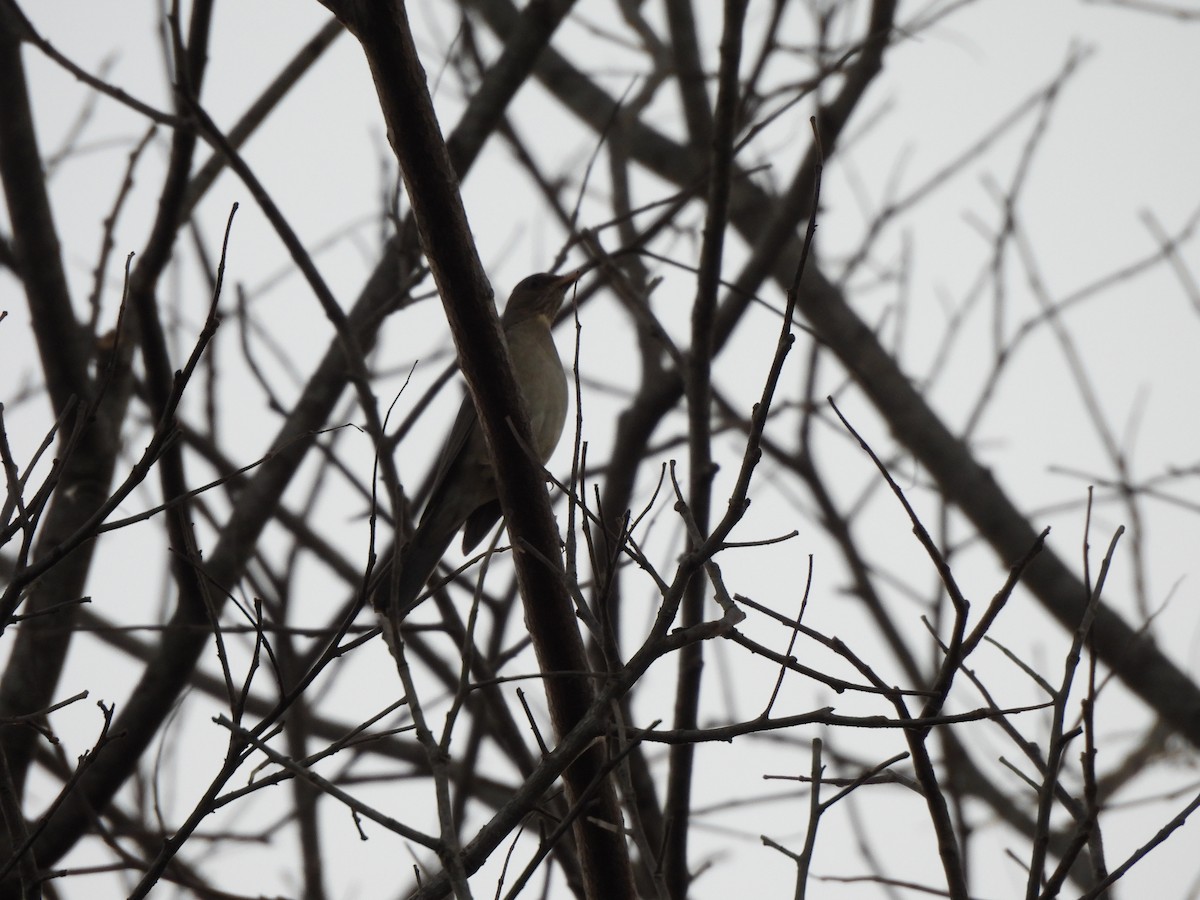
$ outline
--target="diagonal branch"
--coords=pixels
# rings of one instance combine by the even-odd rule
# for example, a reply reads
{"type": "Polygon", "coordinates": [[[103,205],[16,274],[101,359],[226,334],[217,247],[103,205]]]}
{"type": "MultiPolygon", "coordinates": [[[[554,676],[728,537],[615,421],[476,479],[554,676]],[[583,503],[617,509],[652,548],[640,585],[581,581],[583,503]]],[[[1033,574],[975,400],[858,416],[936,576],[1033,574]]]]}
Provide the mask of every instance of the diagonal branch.
{"type": "MultiPolygon", "coordinates": [[[[562,570],[558,533],[540,471],[523,448],[533,445],[527,412],[514,379],[486,278],[473,243],[458,188],[458,181],[440,130],[402,4],[348,3],[338,13],[362,44],[375,81],[390,140],[401,167],[423,249],[439,289],[467,384],[496,469],[499,500],[515,547],[529,549],[514,555],[527,621],[541,668],[548,673],[575,673],[546,680],[551,715],[559,735],[565,735],[588,714],[593,695],[586,658],[562,570]]],[[[578,820],[575,831],[588,897],[635,897],[615,787],[609,778],[602,776],[603,752],[593,745],[575,760],[565,774],[569,802],[582,797],[596,776],[603,777],[599,816],[578,820]],[[591,823],[597,817],[613,825],[612,830],[591,823]]]]}

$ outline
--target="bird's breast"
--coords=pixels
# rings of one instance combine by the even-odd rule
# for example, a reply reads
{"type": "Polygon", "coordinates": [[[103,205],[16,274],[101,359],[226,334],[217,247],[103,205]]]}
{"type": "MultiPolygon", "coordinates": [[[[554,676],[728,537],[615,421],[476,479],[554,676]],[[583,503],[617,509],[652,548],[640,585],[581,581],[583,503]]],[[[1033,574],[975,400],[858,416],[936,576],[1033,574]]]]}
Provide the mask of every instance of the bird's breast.
{"type": "Polygon", "coordinates": [[[544,464],[552,455],[564,428],[568,402],[567,381],[560,357],[547,324],[535,318],[513,327],[507,337],[516,380],[522,392],[530,416],[533,441],[540,460],[544,464]]]}

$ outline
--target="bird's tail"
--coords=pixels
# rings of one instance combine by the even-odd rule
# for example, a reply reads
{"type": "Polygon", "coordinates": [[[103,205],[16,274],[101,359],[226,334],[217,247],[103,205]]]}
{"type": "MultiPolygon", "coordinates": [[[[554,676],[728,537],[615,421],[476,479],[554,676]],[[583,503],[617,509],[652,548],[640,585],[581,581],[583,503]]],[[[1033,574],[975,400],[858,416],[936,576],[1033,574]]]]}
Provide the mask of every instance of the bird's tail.
{"type": "Polygon", "coordinates": [[[422,521],[407,544],[400,550],[397,573],[388,572],[377,588],[375,601],[376,607],[383,611],[394,610],[402,617],[411,610],[448,547],[458,527],[447,528],[435,518],[430,521],[422,521]]]}

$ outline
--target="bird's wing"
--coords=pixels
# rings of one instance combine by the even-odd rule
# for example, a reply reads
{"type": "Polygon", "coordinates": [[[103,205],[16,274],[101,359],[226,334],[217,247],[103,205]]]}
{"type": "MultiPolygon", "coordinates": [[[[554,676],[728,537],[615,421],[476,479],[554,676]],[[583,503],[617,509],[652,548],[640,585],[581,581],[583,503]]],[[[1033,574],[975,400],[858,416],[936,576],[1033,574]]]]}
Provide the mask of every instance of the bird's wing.
{"type": "Polygon", "coordinates": [[[460,508],[454,496],[456,472],[461,476],[462,467],[459,463],[476,426],[476,416],[470,397],[465,397],[454,423],[437,459],[428,498],[418,526],[403,547],[397,576],[386,584],[394,608],[405,614],[413,605],[470,510],[460,508]]]}

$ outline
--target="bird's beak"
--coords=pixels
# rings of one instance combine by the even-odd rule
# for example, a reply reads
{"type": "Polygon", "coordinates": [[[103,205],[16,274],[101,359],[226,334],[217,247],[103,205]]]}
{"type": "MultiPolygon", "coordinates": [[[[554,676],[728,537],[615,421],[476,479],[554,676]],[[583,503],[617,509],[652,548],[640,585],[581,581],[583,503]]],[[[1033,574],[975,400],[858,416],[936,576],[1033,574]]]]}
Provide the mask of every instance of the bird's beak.
{"type": "Polygon", "coordinates": [[[592,267],[588,265],[586,265],[567,272],[558,277],[555,283],[555,287],[566,288],[575,283],[584,274],[592,267]]]}

